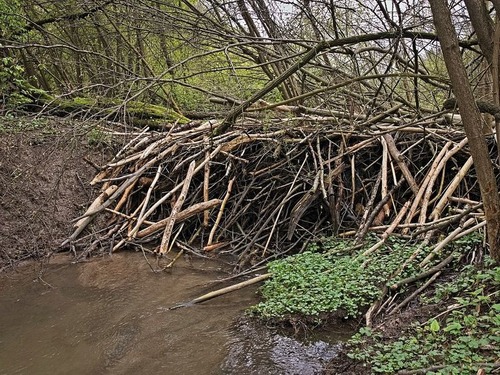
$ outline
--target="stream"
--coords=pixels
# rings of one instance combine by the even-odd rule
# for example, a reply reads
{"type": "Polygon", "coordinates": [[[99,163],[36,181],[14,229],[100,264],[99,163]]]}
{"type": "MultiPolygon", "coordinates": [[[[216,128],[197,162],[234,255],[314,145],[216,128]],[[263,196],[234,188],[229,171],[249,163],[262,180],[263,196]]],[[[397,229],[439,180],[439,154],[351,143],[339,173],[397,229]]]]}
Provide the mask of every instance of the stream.
{"type": "Polygon", "coordinates": [[[0,277],[0,374],[179,374],[319,374],[324,364],[336,355],[341,341],[353,334],[348,328],[343,332],[330,331],[308,336],[306,340],[301,340],[248,319],[239,319],[246,308],[258,302],[257,286],[248,287],[193,306],[172,310],[168,308],[229,284],[212,282],[229,276],[230,267],[219,261],[180,258],[169,272],[154,273],[141,254],[126,253],[78,264],[68,264],[68,258],[59,256],[46,265],[34,264],[18,267],[16,271],[0,277]]]}

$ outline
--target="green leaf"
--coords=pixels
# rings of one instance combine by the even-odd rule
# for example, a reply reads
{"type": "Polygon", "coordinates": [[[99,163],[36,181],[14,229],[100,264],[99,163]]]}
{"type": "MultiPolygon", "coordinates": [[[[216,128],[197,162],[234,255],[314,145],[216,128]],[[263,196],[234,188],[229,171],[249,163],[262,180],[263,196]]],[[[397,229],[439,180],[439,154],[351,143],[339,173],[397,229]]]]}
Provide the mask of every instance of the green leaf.
{"type": "Polygon", "coordinates": [[[429,328],[431,332],[438,332],[440,330],[440,326],[437,320],[435,319],[433,319],[430,324],[429,328]]]}
{"type": "Polygon", "coordinates": [[[453,321],[447,325],[444,329],[445,332],[451,332],[449,333],[459,332],[463,327],[460,323],[456,321],[453,321]]]}

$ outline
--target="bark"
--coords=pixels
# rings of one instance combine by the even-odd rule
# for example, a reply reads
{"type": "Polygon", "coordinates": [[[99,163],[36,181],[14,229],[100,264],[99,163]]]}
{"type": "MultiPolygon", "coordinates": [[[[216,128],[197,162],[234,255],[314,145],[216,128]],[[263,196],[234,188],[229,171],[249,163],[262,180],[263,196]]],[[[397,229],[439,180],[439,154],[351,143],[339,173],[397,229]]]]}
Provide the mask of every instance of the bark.
{"type": "Polygon", "coordinates": [[[500,14],[500,0],[490,0],[494,7],[497,14],[500,14]]]}
{"type": "Polygon", "coordinates": [[[433,19],[439,39],[454,93],[457,99],[465,130],[467,136],[479,183],[484,206],[487,225],[487,235],[491,256],[496,262],[500,261],[500,198],[492,163],[489,156],[486,142],[482,133],[480,112],[476,104],[461,56],[457,36],[451,20],[451,15],[446,0],[430,0],[433,19]]]}
{"type": "Polygon", "coordinates": [[[480,47],[486,59],[491,66],[493,62],[493,39],[494,29],[492,20],[486,7],[486,3],[482,0],[465,0],[465,4],[467,8],[473,28],[477,36],[480,47]]]}

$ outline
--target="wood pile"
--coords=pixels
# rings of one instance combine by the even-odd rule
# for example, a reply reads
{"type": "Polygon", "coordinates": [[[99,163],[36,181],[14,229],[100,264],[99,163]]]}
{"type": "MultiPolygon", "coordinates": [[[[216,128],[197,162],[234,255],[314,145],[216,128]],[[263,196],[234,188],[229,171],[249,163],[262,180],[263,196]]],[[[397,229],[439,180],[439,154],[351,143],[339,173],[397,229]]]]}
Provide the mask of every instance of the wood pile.
{"type": "MultiPolygon", "coordinates": [[[[479,189],[462,127],[445,122],[441,112],[416,120],[407,120],[396,113],[379,121],[338,121],[337,117],[303,115],[284,118],[243,118],[222,135],[212,136],[217,121],[194,121],[187,124],[173,124],[164,132],[141,131],[136,134],[96,176],[90,184],[101,186],[102,193],[82,216],[76,219],[75,231],[62,245],[85,250],[84,254],[104,249],[111,251],[127,248],[151,249],[158,254],[166,254],[174,247],[194,254],[225,253],[237,254],[240,268],[256,267],[271,259],[303,249],[309,242],[320,240],[324,235],[351,236],[361,243],[367,233],[374,233],[381,241],[368,251],[375,251],[391,234],[427,242],[440,238],[442,245],[485,225],[480,200],[479,189]],[[96,215],[101,217],[91,234],[82,237],[83,230],[96,215]]],[[[492,153],[497,152],[491,135],[488,140],[492,153]]]]}

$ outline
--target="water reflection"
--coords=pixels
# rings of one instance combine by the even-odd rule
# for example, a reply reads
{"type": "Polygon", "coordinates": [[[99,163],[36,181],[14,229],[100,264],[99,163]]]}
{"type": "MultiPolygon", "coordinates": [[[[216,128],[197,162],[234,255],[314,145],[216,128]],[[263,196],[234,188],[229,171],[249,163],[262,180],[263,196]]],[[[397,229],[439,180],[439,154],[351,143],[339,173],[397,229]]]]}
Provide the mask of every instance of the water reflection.
{"type": "MultiPolygon", "coordinates": [[[[277,375],[287,374],[292,375],[308,375],[319,374],[324,366],[335,356],[340,348],[340,344],[329,343],[319,338],[311,338],[305,342],[282,334],[273,329],[269,329],[251,321],[245,321],[235,329],[235,333],[229,345],[229,351],[221,366],[221,374],[231,374],[258,375],[262,374],[277,375]]],[[[342,339],[341,335],[330,339],[342,339]]]]}

